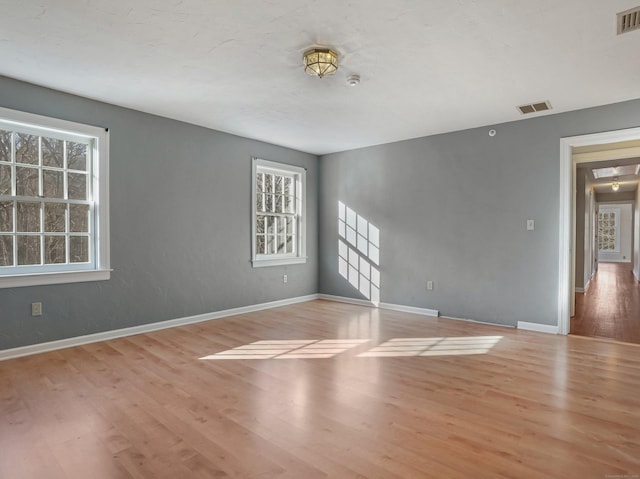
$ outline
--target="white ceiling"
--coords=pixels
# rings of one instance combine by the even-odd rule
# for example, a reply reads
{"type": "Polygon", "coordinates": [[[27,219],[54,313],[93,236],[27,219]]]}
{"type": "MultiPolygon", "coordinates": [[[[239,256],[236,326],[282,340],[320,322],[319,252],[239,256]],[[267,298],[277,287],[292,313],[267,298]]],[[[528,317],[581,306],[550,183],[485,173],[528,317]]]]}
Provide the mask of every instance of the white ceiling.
{"type": "Polygon", "coordinates": [[[637,6],[640,0],[481,0],[173,0],[23,0],[0,0],[0,74],[72,93],[317,154],[343,150],[524,118],[515,106],[548,99],[554,110],[525,116],[541,115],[640,98],[639,30],[617,37],[615,13],[637,6]],[[318,80],[303,73],[301,55],[310,45],[329,45],[341,54],[337,75],[318,80]],[[355,72],[363,79],[359,87],[347,87],[345,78],[355,72]]]}

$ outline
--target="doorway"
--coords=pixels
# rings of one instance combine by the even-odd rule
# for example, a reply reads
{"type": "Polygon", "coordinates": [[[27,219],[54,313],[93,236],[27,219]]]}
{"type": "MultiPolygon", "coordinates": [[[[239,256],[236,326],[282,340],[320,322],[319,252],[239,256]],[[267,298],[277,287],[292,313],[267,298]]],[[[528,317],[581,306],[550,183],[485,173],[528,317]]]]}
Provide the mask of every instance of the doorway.
{"type": "MultiPolygon", "coordinates": [[[[577,165],[595,167],[612,167],[624,164],[640,163],[640,128],[629,129],[561,139],[560,176],[560,238],[559,261],[558,332],[563,335],[571,332],[571,317],[575,311],[576,287],[576,208],[577,165]]],[[[631,283],[638,289],[637,279],[640,279],[640,260],[638,252],[638,206],[635,202],[634,209],[636,237],[634,248],[635,253],[632,264],[635,275],[631,283]]],[[[640,194],[636,182],[635,191],[635,200],[640,194]]],[[[612,183],[611,177],[608,181],[612,183]]]]}

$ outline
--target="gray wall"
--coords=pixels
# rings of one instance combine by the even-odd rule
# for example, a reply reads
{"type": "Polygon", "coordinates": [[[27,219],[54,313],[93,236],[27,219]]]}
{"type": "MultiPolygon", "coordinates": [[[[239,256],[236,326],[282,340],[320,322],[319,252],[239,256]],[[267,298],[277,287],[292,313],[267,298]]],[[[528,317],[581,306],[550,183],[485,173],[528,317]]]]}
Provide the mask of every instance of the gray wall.
{"type": "Polygon", "coordinates": [[[640,126],[640,100],[530,119],[495,126],[498,135],[489,138],[487,127],[421,138],[323,156],[320,160],[320,292],[359,298],[363,297],[338,273],[337,201],[341,200],[380,228],[381,301],[440,310],[442,315],[513,325],[519,320],[557,325],[559,221],[559,149],[561,137],[640,126]],[[535,231],[526,231],[526,219],[536,220],[535,231]],[[434,281],[434,291],[426,291],[427,280],[434,281]]]}
{"type": "Polygon", "coordinates": [[[640,184],[639,184],[636,191],[636,195],[634,215],[634,268],[633,270],[635,278],[640,282],[640,184]]]}
{"type": "Polygon", "coordinates": [[[586,228],[588,223],[588,218],[589,194],[590,188],[587,187],[587,177],[584,169],[578,168],[576,171],[576,188],[575,211],[575,285],[576,289],[583,289],[586,283],[585,276],[585,260],[588,255],[586,251],[587,245],[585,240],[587,240],[586,228]]]}
{"type": "Polygon", "coordinates": [[[0,350],[8,348],[199,314],[308,294],[317,293],[317,157],[312,155],[86,99],[0,77],[0,106],[110,128],[111,263],[114,270],[110,281],[9,289],[0,289],[0,350]],[[252,156],[307,167],[307,264],[287,267],[252,268],[250,262],[250,200],[252,156]],[[43,302],[44,315],[36,318],[30,317],[30,304],[33,300],[43,302]],[[281,282],[284,271],[288,274],[288,284],[281,282]]]}

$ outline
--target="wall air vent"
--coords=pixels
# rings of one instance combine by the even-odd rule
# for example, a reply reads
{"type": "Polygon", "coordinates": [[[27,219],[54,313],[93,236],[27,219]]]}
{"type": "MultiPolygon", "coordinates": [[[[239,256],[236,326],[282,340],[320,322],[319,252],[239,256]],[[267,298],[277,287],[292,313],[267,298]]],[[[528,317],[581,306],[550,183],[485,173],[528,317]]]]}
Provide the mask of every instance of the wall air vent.
{"type": "Polygon", "coordinates": [[[543,111],[551,109],[551,104],[547,101],[542,102],[538,102],[530,104],[522,105],[517,107],[518,111],[523,114],[527,114],[537,112],[543,111]]]}
{"type": "Polygon", "coordinates": [[[617,33],[618,35],[629,32],[635,30],[640,29],[640,7],[636,7],[617,14],[617,33]]]}

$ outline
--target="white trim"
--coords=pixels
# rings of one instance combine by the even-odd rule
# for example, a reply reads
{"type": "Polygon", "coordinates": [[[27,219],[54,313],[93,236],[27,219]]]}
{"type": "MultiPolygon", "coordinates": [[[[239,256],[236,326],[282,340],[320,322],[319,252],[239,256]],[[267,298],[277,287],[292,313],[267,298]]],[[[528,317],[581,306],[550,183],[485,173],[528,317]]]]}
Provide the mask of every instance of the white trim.
{"type": "Polygon", "coordinates": [[[526,322],[518,321],[517,324],[517,329],[519,329],[544,333],[551,334],[559,334],[559,330],[558,326],[550,325],[546,325],[535,323],[526,322]]]}
{"type": "Polygon", "coordinates": [[[633,274],[634,276],[637,281],[640,282],[640,272],[635,270],[634,269],[633,274]]]}
{"type": "Polygon", "coordinates": [[[246,306],[181,318],[120,329],[70,338],[9,349],[0,351],[0,361],[77,346],[140,334],[222,318],[242,314],[310,301],[318,299],[317,293],[309,295],[246,306]]]}
{"type": "Polygon", "coordinates": [[[451,320],[468,322],[485,325],[502,327],[514,329],[515,327],[516,326],[505,324],[489,322],[465,318],[461,318],[449,316],[441,316],[442,319],[451,319],[451,320]]]}
{"type": "Polygon", "coordinates": [[[572,171],[573,167],[572,148],[574,147],[634,140],[640,139],[640,127],[572,137],[560,138],[560,176],[559,229],[558,302],[558,332],[565,335],[569,333],[570,323],[570,293],[574,290],[571,281],[571,266],[575,261],[575,253],[572,249],[572,239],[571,235],[572,229],[572,182],[574,178],[572,171]]]}
{"type": "Polygon", "coordinates": [[[376,308],[377,304],[368,300],[364,300],[360,299],[324,294],[319,294],[318,299],[349,304],[353,304],[356,305],[376,308]]]}
{"type": "MultiPolygon", "coordinates": [[[[633,262],[628,259],[600,259],[599,257],[598,262],[599,264],[604,263],[624,263],[633,264],[631,263],[633,262]]],[[[600,251],[599,250],[599,254],[606,254],[606,252],[600,251]]]]}
{"type": "Polygon", "coordinates": [[[298,166],[261,159],[256,157],[252,157],[251,202],[251,261],[252,267],[265,267],[307,263],[306,248],[306,228],[307,206],[306,181],[306,169],[298,166]],[[256,208],[256,176],[259,168],[277,174],[286,174],[294,177],[296,185],[296,212],[293,216],[297,219],[296,234],[296,252],[288,254],[256,254],[256,217],[257,213],[256,208]]]}
{"type": "MultiPolygon", "coordinates": [[[[93,148],[91,159],[87,164],[87,174],[91,179],[91,200],[93,204],[92,224],[89,228],[91,239],[92,262],[88,263],[51,265],[37,265],[26,267],[12,267],[0,274],[0,288],[6,288],[53,284],[74,283],[88,281],[108,280],[110,276],[109,186],[109,131],[104,128],[0,107],[0,124],[12,126],[18,131],[26,131],[39,136],[50,133],[57,138],[73,141],[86,140],[93,148]]],[[[60,203],[73,204],[86,204],[85,200],[79,203],[68,199],[60,199],[60,203]]],[[[41,202],[50,202],[52,198],[41,198],[41,202]]],[[[37,168],[42,171],[43,166],[39,164],[37,168]]],[[[66,171],[66,163],[64,168],[55,170],[66,171]]],[[[20,198],[14,195],[13,199],[20,198]]],[[[39,234],[44,234],[42,229],[39,234]]]]}
{"type": "Polygon", "coordinates": [[[40,273],[16,275],[4,277],[0,276],[0,289],[7,288],[35,286],[57,284],[62,284],[95,281],[101,281],[110,279],[111,270],[86,270],[82,271],[73,271],[50,273],[40,273]]]}
{"type": "Polygon", "coordinates": [[[384,309],[403,312],[411,313],[421,315],[433,317],[439,317],[439,311],[425,308],[421,308],[408,306],[389,303],[382,303],[382,302],[378,304],[380,309],[384,309]]]}
{"type": "Polygon", "coordinates": [[[303,264],[307,262],[307,257],[305,256],[303,257],[292,257],[276,259],[256,259],[252,260],[252,267],[263,267],[276,266],[298,264],[303,264]]]}
{"type": "Polygon", "coordinates": [[[576,293],[584,293],[586,292],[586,288],[576,287],[575,290],[576,293]]]}
{"type": "Polygon", "coordinates": [[[433,317],[439,317],[439,311],[430,309],[387,303],[377,303],[367,300],[338,296],[323,294],[319,294],[319,299],[363,306],[396,311],[405,312],[433,317]]]}

